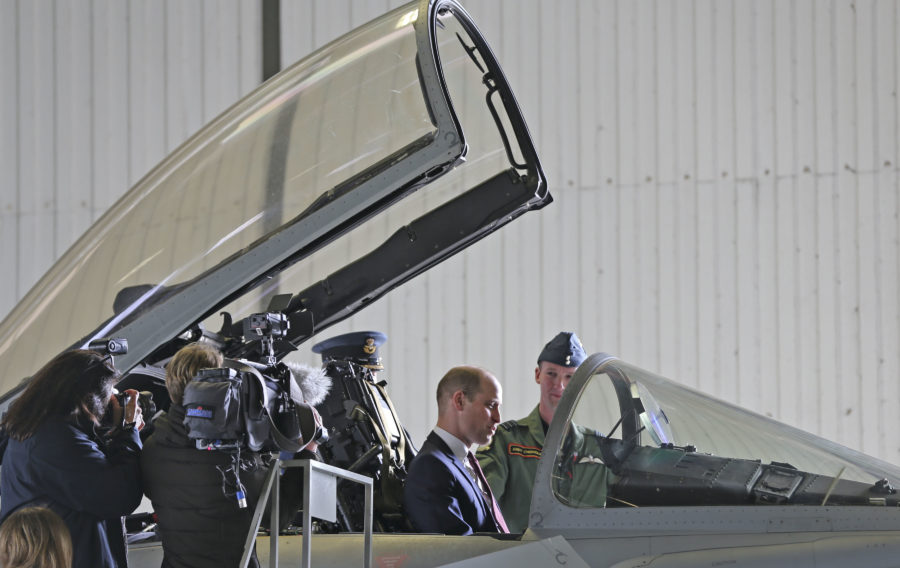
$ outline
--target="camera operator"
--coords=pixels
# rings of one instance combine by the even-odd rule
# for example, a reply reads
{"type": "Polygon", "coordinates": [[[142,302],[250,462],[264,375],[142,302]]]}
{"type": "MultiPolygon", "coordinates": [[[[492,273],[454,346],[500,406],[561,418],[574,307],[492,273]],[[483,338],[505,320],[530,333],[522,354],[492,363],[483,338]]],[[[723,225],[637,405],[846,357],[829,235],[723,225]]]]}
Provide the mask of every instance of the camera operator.
{"type": "Polygon", "coordinates": [[[74,350],[60,354],[38,371],[2,420],[2,426],[9,439],[3,458],[0,479],[0,520],[4,520],[15,511],[27,506],[46,506],[61,516],[70,532],[74,556],[72,566],[76,568],[111,568],[127,566],[126,551],[122,517],[135,509],[141,501],[140,467],[139,458],[141,447],[138,431],[143,425],[135,391],[126,391],[129,400],[123,410],[113,393],[113,386],[119,377],[109,357],[92,351],[74,350]]]}
{"type": "MultiPolygon", "coordinates": [[[[144,490],[151,500],[158,519],[158,532],[162,540],[164,555],[162,567],[213,568],[237,566],[243,553],[243,547],[267,471],[268,453],[257,453],[245,450],[239,454],[240,471],[236,473],[234,455],[228,452],[198,450],[194,440],[189,438],[185,423],[184,393],[186,385],[203,369],[223,367],[223,357],[218,350],[205,344],[195,343],[182,348],[166,366],[166,386],[171,399],[170,409],[154,421],[155,430],[146,443],[142,458],[144,490]],[[236,494],[245,488],[246,506],[242,506],[236,494]],[[240,476],[243,487],[233,483],[240,476]]],[[[300,490],[301,468],[290,468],[283,473],[280,506],[280,518],[289,521],[303,504],[300,490]]],[[[317,444],[311,441],[294,457],[314,459],[317,444]]],[[[259,566],[254,552],[249,566],[259,566]]],[[[315,419],[321,427],[321,419],[316,415],[315,419]]]]}

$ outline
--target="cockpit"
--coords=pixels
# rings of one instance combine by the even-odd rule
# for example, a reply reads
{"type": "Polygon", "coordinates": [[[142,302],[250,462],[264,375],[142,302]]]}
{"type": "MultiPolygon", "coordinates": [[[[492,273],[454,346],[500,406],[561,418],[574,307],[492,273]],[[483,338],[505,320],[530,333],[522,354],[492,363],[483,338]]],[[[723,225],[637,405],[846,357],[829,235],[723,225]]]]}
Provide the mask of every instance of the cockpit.
{"type": "Polygon", "coordinates": [[[581,367],[567,390],[569,413],[553,425],[562,429],[551,470],[551,491],[558,501],[572,508],[597,508],[742,505],[898,506],[900,500],[892,484],[900,478],[900,469],[893,466],[775,421],[712,398],[607,355],[594,355],[581,367]]]}

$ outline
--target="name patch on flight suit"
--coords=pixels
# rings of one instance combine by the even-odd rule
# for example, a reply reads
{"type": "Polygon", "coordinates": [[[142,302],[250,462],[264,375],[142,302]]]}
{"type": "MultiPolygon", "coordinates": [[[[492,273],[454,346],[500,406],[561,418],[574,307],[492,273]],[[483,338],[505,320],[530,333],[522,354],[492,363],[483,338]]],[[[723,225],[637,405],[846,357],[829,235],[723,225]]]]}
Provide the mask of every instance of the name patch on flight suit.
{"type": "Polygon", "coordinates": [[[525,458],[534,458],[539,459],[541,455],[541,448],[514,443],[508,443],[508,455],[515,456],[519,456],[525,458]]]}

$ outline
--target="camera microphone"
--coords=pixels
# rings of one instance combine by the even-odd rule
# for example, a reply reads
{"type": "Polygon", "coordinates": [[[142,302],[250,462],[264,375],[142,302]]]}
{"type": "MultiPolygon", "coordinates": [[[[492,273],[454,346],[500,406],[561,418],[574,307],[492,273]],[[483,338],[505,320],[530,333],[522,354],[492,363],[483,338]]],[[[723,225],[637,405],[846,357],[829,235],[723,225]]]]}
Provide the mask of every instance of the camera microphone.
{"type": "Polygon", "coordinates": [[[103,355],[117,355],[126,354],[128,351],[128,340],[125,338],[103,338],[90,341],[88,345],[88,349],[99,353],[103,355]]]}

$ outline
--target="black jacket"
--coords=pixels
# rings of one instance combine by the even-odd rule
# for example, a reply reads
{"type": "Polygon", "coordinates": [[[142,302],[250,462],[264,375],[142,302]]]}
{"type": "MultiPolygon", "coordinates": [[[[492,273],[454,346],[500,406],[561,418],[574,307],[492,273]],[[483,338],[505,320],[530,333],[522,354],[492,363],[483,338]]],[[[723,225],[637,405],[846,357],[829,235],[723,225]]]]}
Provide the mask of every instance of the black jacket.
{"type": "Polygon", "coordinates": [[[132,512],[141,502],[141,486],[139,460],[140,442],[137,431],[122,431],[108,445],[95,434],[93,424],[79,424],[60,419],[46,422],[37,429],[34,435],[22,442],[10,439],[4,454],[0,479],[0,521],[22,506],[47,506],[61,516],[69,529],[73,545],[73,568],[124,568],[127,564],[122,516],[132,512]]]}
{"type": "Polygon", "coordinates": [[[464,535],[476,532],[499,532],[490,506],[460,460],[451,451],[445,442],[436,433],[431,432],[416,457],[412,460],[404,489],[404,506],[414,527],[420,532],[464,535]]]}
{"type": "MultiPolygon", "coordinates": [[[[229,473],[224,484],[222,471],[232,467],[232,456],[226,452],[197,450],[193,440],[189,439],[183,422],[185,410],[181,405],[172,404],[168,413],[163,414],[154,422],[155,430],[145,444],[141,462],[145,492],[151,500],[158,519],[157,530],[162,540],[164,554],[163,567],[182,568],[225,568],[237,566],[242,555],[251,520],[267,471],[262,455],[246,451],[241,454],[243,466],[239,476],[246,490],[247,508],[239,508],[231,481],[235,478],[229,473]]],[[[291,467],[282,477],[280,519],[289,521],[301,505],[302,495],[300,489],[302,470],[291,467]]],[[[250,566],[258,566],[254,553],[250,566]]]]}

